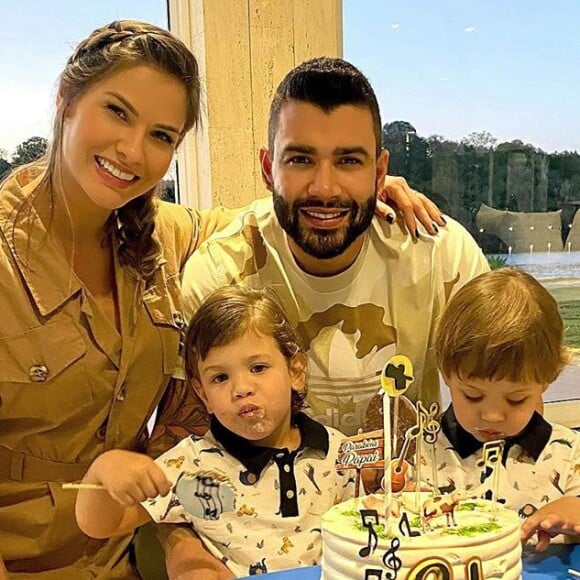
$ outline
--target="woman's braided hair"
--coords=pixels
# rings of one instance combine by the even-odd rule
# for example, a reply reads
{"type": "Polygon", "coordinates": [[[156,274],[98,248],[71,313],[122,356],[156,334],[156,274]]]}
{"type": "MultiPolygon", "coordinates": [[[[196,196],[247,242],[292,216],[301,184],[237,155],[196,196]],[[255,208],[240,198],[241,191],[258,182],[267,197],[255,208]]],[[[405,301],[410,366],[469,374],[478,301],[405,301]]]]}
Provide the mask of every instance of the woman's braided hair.
{"type": "MultiPolygon", "coordinates": [[[[138,65],[150,65],[180,80],[185,87],[187,97],[186,120],[180,140],[184,137],[187,131],[196,125],[199,119],[200,84],[197,61],[187,47],[177,38],[167,31],[151,24],[135,21],[116,21],[97,29],[78,45],[66,64],[59,80],[59,101],[53,127],[53,137],[45,160],[47,171],[42,186],[53,192],[57,187],[61,156],[64,120],[74,103],[93,85],[103,80],[121,69],[138,65]]],[[[119,243],[119,258],[122,264],[130,267],[147,282],[151,281],[160,247],[153,237],[155,225],[156,201],[159,184],[151,190],[132,200],[112,214],[104,233],[104,240],[109,239],[109,234],[116,236],[119,243]]]]}

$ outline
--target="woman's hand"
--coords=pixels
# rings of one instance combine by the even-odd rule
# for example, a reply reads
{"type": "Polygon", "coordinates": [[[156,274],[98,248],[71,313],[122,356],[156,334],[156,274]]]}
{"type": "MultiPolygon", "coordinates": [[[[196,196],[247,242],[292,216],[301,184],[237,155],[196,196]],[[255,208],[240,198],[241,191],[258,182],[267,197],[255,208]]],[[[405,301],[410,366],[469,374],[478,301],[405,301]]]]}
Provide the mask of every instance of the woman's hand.
{"type": "Polygon", "coordinates": [[[423,194],[412,189],[404,178],[400,177],[387,175],[377,193],[378,200],[375,214],[393,224],[395,220],[397,211],[401,214],[406,227],[415,240],[418,236],[417,220],[423,225],[429,234],[436,235],[439,227],[444,227],[446,222],[439,208],[423,194]]]}

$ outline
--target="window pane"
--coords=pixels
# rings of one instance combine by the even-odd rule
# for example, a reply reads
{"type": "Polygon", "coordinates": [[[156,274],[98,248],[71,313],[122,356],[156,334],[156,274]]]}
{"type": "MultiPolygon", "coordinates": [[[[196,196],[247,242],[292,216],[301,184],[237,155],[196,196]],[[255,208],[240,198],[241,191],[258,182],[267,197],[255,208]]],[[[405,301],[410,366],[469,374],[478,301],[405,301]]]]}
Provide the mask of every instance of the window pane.
{"type": "MultiPolygon", "coordinates": [[[[362,68],[376,88],[383,119],[383,145],[390,150],[390,173],[405,176],[412,186],[430,196],[441,208],[467,228],[489,256],[492,266],[506,264],[520,266],[538,278],[558,300],[565,323],[567,343],[576,350],[576,363],[580,362],[580,193],[580,77],[576,72],[580,63],[580,4],[575,0],[557,0],[549,5],[541,1],[517,0],[509,2],[459,2],[452,0],[425,2],[344,0],[344,57],[362,68]]],[[[580,368],[569,368],[547,394],[548,400],[576,397],[580,368]]]]}

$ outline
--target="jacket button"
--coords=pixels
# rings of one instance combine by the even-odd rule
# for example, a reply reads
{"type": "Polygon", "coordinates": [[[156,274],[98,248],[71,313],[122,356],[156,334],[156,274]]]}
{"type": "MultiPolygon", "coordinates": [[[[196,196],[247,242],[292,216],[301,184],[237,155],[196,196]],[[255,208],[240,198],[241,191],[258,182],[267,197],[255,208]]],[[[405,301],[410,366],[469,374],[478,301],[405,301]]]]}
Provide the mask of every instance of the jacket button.
{"type": "Polygon", "coordinates": [[[173,321],[176,327],[180,329],[182,329],[185,325],[185,321],[183,315],[180,311],[174,311],[172,314],[173,321]]]}
{"type": "Polygon", "coordinates": [[[38,382],[36,383],[45,382],[47,379],[49,374],[49,370],[47,366],[42,364],[37,364],[39,365],[34,365],[30,367],[29,372],[29,376],[32,382],[38,382]]]}

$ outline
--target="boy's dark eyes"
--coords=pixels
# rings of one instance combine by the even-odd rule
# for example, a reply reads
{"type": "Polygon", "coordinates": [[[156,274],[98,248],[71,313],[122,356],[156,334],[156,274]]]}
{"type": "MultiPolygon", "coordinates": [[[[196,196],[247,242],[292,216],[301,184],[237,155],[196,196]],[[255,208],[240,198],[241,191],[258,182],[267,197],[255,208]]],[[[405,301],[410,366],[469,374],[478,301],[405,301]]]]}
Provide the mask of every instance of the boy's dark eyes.
{"type": "Polygon", "coordinates": [[[265,371],[268,368],[266,364],[254,364],[251,369],[253,373],[261,373],[265,371]]]}
{"type": "Polygon", "coordinates": [[[226,373],[221,373],[212,377],[211,382],[214,383],[222,383],[226,381],[229,377],[226,373]]]}
{"type": "Polygon", "coordinates": [[[524,399],[513,400],[509,400],[508,398],[508,403],[511,405],[515,406],[520,405],[523,403],[528,399],[526,398],[522,398],[524,399]]]}

